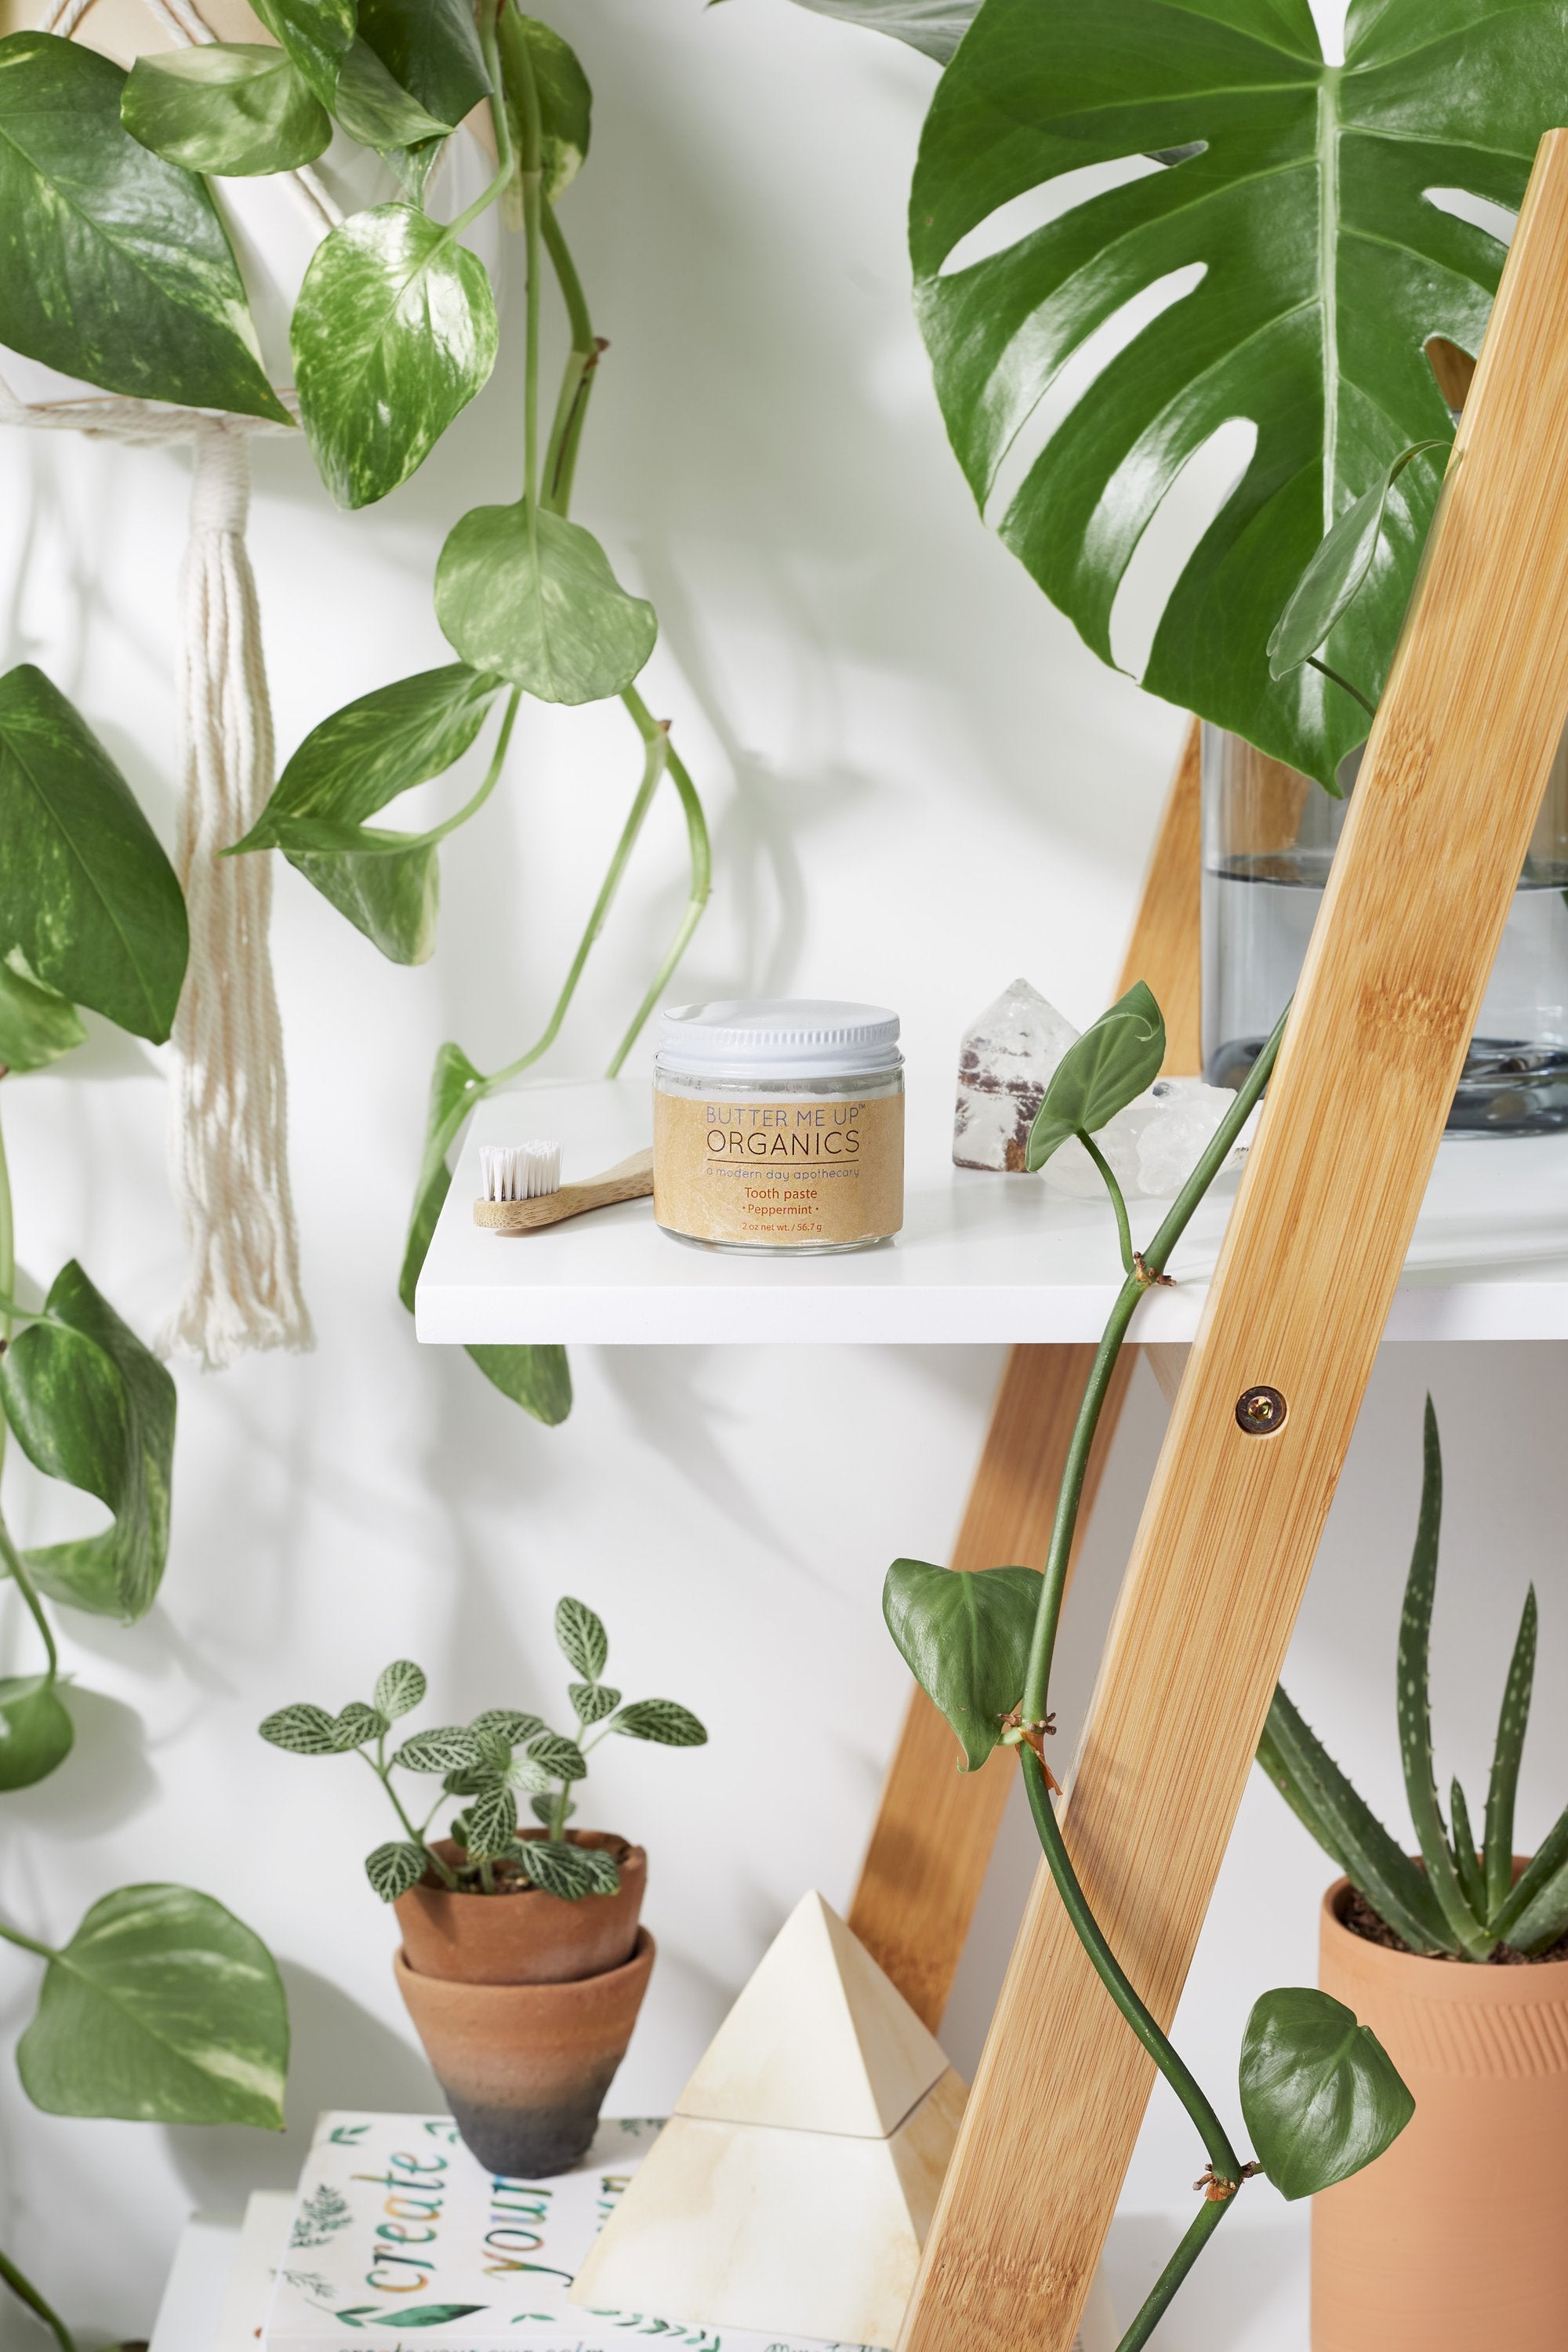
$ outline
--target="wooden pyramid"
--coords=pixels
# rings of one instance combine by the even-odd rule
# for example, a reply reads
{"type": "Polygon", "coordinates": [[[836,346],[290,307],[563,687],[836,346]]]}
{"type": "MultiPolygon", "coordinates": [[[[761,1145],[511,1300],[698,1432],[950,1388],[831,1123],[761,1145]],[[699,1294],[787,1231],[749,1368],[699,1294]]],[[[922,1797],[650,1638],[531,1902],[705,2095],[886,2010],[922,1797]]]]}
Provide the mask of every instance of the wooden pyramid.
{"type": "Polygon", "coordinates": [[[570,2290],[571,2300],[594,2308],[651,2313],[695,2323],[890,2347],[895,2343],[963,2106],[964,2086],[902,1996],[821,1896],[812,1892],[797,1905],[721,2028],[570,2290]]]}

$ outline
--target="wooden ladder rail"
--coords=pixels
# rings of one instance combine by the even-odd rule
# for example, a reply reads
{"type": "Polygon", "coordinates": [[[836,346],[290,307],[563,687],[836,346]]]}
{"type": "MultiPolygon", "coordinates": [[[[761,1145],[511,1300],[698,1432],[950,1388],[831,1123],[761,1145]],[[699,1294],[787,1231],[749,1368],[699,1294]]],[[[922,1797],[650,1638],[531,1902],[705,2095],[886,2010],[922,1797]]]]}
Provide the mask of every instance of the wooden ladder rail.
{"type": "MultiPolygon", "coordinates": [[[[1005,1806],[1011,1777],[1001,1769],[960,1774],[954,1735],[917,1685],[906,1711],[848,1922],[932,2032],[940,2026],[1005,1806]]],[[[1088,1345],[1027,1346],[1011,1349],[954,1551],[955,1571],[1011,1563],[1043,1569],[1062,1468],[1094,1349],[1088,1345]]],[[[1202,1067],[1199,1015],[1199,729],[1194,721],[1184,740],[1147,872],[1120,986],[1146,979],[1166,1014],[1166,1070],[1191,1074],[1202,1067]]],[[[1126,1350],[1100,1423],[1088,1475],[1079,1532],[1086,1528],[1135,1358],[1126,1350]]]]}
{"type": "MultiPolygon", "coordinates": [[[[1425,566],[1358,781],[1262,1124],[1247,1168],[1134,1545],[1063,1817],[1077,1871],[1129,1975],[1163,2021],[1173,2015],[1371,1370],[1568,708],[1568,131],[1542,141],[1459,431],[1425,566]],[[1237,1423],[1237,1400],[1259,1381],[1283,1392],[1287,1415],[1269,1436],[1247,1436],[1237,1423]]],[[[917,2278],[900,2352],[1068,2352],[1151,2088],[1152,2068],[1092,1972],[1042,1867],[1037,1874],[917,2278]]]]}

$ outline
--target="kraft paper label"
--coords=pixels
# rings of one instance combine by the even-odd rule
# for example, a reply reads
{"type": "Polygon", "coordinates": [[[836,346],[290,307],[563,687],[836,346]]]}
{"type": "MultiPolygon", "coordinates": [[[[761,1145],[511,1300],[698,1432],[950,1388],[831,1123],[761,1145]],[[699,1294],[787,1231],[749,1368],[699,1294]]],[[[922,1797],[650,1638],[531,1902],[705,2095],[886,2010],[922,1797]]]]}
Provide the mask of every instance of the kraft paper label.
{"type": "Polygon", "coordinates": [[[901,1094],[863,1098],[842,1097],[727,1098],[676,1097],[655,1091],[654,1196],[656,1221],[671,1231],[702,1240],[768,1245],[819,1247],[879,1238],[896,1233],[902,1223],[904,1098],[901,1094]]]}

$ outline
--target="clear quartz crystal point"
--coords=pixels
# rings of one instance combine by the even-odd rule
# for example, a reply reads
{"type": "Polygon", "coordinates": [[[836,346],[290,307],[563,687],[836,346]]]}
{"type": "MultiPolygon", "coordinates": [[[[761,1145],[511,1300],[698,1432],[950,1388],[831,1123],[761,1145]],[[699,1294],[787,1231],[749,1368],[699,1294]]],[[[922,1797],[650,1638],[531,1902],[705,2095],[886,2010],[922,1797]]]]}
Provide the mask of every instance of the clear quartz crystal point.
{"type": "MultiPolygon", "coordinates": [[[[1174,1198],[1236,1098],[1231,1089],[1209,1087],[1196,1077],[1163,1077],[1112,1118],[1094,1138],[1127,1197],[1174,1198]]],[[[1074,1138],[1061,1146],[1041,1171],[1047,1188],[1068,1197],[1085,1199],[1103,1198],[1103,1181],[1081,1146],[1074,1138]]],[[[1239,1145],[1226,1165],[1237,1165],[1243,1147],[1239,1145]]]]}
{"type": "Polygon", "coordinates": [[[952,1158],[960,1167],[1014,1172],[1025,1171],[1027,1138],[1048,1081],[1079,1033],[1037,991],[1023,979],[1015,981],[971,1025],[960,1047],[952,1158]]]}

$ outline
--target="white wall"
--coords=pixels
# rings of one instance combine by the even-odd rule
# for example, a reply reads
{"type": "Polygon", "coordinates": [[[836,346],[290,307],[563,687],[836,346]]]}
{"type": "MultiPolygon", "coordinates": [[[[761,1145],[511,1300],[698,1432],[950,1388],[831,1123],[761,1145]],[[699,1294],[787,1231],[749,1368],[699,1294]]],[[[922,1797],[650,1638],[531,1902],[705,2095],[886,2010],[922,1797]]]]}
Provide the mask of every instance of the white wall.
{"type": "MultiPolygon", "coordinates": [[[[433,2089],[391,1983],[392,1933],[358,1866],[385,1827],[358,1767],[284,1758],[253,1736],[263,1713],[297,1695],[341,1704],[396,1654],[424,1660],[440,1715],[557,1697],[548,1619],[563,1589],[602,1608],[627,1688],[679,1695],[708,1717],[713,1744],[695,1757],[617,1747],[596,1772],[594,1812],[647,1843],[660,1967],[615,2101],[630,2113],[666,2102],[787,1908],[808,1884],[847,1903],[906,1686],[877,1609],[885,1562],[949,1547],[999,1364],[993,1351],[578,1351],[573,1420],[544,1432],[496,1396],[458,1353],[419,1349],[392,1291],[434,1046],[454,1034],[487,1066],[515,1055],[541,1023],[634,783],[634,741],[618,716],[533,711],[521,724],[504,796],[445,850],[446,914],[435,963],[397,971],[281,867],[273,936],[289,1053],[293,1165],[318,1350],[207,1377],[182,1365],[174,1549],[160,1606],[136,1629],[61,1616],[80,1737],[66,1769],[4,1807],[0,1906],[28,1930],[62,1937],[98,1894],[138,1877],[186,1877],[226,1899],[268,1938],[289,1977],[296,2038],[288,2139],[40,2118],[0,2063],[1,2238],[89,2332],[144,2334],[182,2219],[288,2178],[321,2104],[425,2102],[433,2089]]],[[[563,210],[609,352],[580,474],[579,509],[662,614],[647,694],[674,726],[715,821],[718,887],[678,992],[841,991],[898,1004],[915,1039],[943,1039],[1019,971],[1083,1021],[1109,992],[1181,722],[1093,660],[975,517],[942,436],[910,310],[900,214],[931,69],[910,54],[770,0],[647,8],[639,0],[563,0],[551,16],[578,46],[596,89],[595,154],[563,210]]],[[[1295,1695],[1373,1795],[1397,1812],[1391,1657],[1417,1483],[1421,1387],[1436,1388],[1450,1451],[1450,1533],[1437,1634],[1438,1719],[1473,1791],[1526,1577],[1542,1590],[1542,1692],[1561,1688],[1568,1625],[1552,1496],[1535,1469],[1563,1423],[1568,1360],[1547,1349],[1391,1350],[1376,1378],[1292,1654],[1295,1695]]],[[[0,440],[0,658],[40,660],[114,749],[165,835],[172,834],[174,598],[187,479],[183,457],[12,433],[0,440]]],[[[520,436],[516,283],[496,379],[412,486],[363,516],[334,514],[298,446],[260,450],[253,539],[282,747],[353,694],[446,657],[427,597],[439,538],[467,504],[513,494],[520,436]]],[[[180,1247],[163,1182],[160,1057],[102,1030],[67,1069],[4,1087],[24,1268],[40,1282],[74,1253],[141,1329],[155,1329],[177,1288],[180,1247]]],[[[1248,2001],[1268,1982],[1310,1980],[1322,1862],[1268,1789],[1248,1796],[1180,2022],[1184,2047],[1223,2090],[1248,2001]]],[[[564,1074],[600,1066],[684,895],[674,805],[661,811],[553,1063],[564,1074]]],[[[1073,1607],[1064,1681],[1082,1693],[1163,1417],[1141,1372],[1073,1607]]],[[[1129,2183],[1119,2263],[1129,2278],[1153,2263],[1198,2162],[1184,2119],[1157,2100],[1129,2183]]],[[[1031,1860],[1012,1821],[952,2012],[952,2054],[972,2065],[1031,1860]]],[[[1538,1835],[1563,1799],[1568,1733],[1547,1696],[1525,1761],[1523,1831],[1538,1835]]],[[[6,1507],[29,1538],[84,1519],[13,1462],[6,1507]]],[[[1279,2202],[1259,2189],[1229,2229],[1254,2232],[1247,2288],[1266,2309],[1279,2202]]],[[[30,2013],[36,1969],[0,1957],[0,2040],[30,2013]]],[[[1171,1803],[1205,1768],[1180,1721],[1170,1724],[1171,1803]]],[[[0,1607],[0,1667],[33,1655],[16,1606],[0,1607]]],[[[32,2344],[31,2323],[6,2305],[4,2340],[32,2344]]],[[[1173,2317],[1163,2343],[1196,2345],[1195,2322],[1173,2317]]],[[[1305,2342],[1283,2314],[1270,2342],[1305,2342]]]]}

